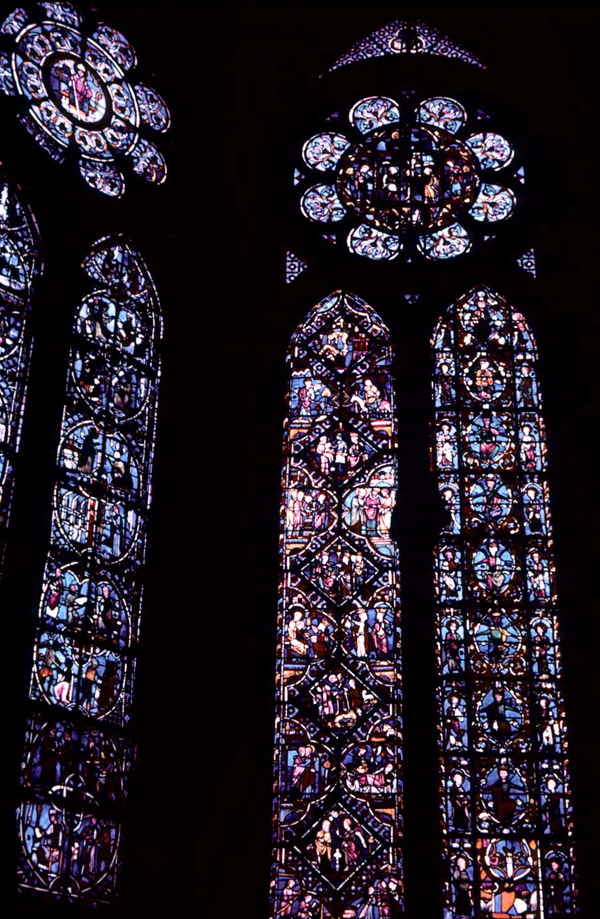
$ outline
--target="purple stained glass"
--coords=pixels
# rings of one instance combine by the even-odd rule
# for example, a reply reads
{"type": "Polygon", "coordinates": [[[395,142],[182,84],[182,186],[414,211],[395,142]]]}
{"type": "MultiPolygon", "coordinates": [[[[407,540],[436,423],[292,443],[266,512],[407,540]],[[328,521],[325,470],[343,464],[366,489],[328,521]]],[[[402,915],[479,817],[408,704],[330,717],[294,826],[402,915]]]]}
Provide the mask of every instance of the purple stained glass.
{"type": "Polygon", "coordinates": [[[271,915],[335,917],[376,915],[373,909],[401,911],[403,896],[401,837],[402,790],[401,750],[400,598],[398,549],[390,534],[397,489],[395,398],[391,372],[392,352],[388,330],[370,306],[354,294],[337,291],[315,306],[293,337],[288,356],[292,372],[284,437],[277,676],[277,722],[274,759],[275,817],[271,915]]]}
{"type": "Polygon", "coordinates": [[[485,67],[478,57],[434,28],[420,20],[396,20],[377,30],[356,43],[329,68],[331,70],[370,58],[394,54],[432,54],[461,60],[481,68],[485,67]]]}
{"type": "Polygon", "coordinates": [[[73,155],[77,158],[79,172],[90,188],[111,197],[120,197],[125,189],[122,167],[127,161],[137,175],[154,184],[162,184],[168,174],[163,153],[143,134],[167,131],[170,125],[170,112],[158,92],[145,84],[130,85],[126,73],[138,63],[134,49],[120,32],[101,22],[89,35],[74,4],[49,2],[37,4],[42,21],[25,22],[26,28],[21,28],[18,9],[6,20],[3,28],[6,50],[0,50],[0,91],[21,97],[21,111],[18,116],[29,132],[56,162],[61,162],[73,155]],[[57,145],[65,149],[60,156],[56,151],[57,145]]]}
{"type": "Polygon", "coordinates": [[[163,332],[160,306],[151,276],[135,247],[121,236],[97,241],[83,266],[93,287],[77,307],[58,452],[56,484],[48,553],[44,569],[29,694],[35,714],[28,723],[21,781],[25,794],[16,814],[21,849],[18,874],[20,890],[91,903],[112,902],[118,890],[123,810],[134,746],[130,727],[142,598],[140,574],[145,552],[145,525],[149,510],[160,365],[158,351],[163,332]]]}

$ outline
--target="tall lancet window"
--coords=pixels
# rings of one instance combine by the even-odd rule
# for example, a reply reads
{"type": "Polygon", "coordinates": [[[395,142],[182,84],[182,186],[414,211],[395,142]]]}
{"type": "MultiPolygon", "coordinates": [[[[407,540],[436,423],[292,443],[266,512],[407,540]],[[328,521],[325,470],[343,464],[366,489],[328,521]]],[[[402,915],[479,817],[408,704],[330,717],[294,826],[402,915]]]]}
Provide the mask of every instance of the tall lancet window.
{"type": "Polygon", "coordinates": [[[289,415],[286,420],[276,763],[274,916],[344,919],[392,919],[401,913],[401,876],[395,860],[400,814],[387,776],[397,783],[398,714],[387,691],[399,680],[397,605],[398,559],[389,537],[388,511],[393,505],[395,405],[406,424],[402,456],[415,485],[398,526],[413,560],[404,587],[406,768],[405,839],[407,913],[429,919],[555,919],[576,914],[571,811],[544,432],[535,343],[516,299],[510,303],[486,285],[504,274],[512,296],[535,278],[534,212],[520,152],[527,146],[489,102],[495,86],[480,59],[422,22],[397,21],[358,41],[321,76],[319,111],[297,129],[285,278],[296,293],[347,286],[378,306],[399,340],[423,343],[402,356],[409,387],[393,396],[372,363],[386,368],[392,343],[380,320],[354,296],[335,294],[316,307],[292,340],[289,415]],[[429,377],[427,340],[441,308],[464,291],[437,326],[435,334],[433,478],[426,464],[429,377]],[[440,496],[448,511],[442,533],[427,534],[429,514],[440,514],[440,496]],[[381,430],[369,417],[381,399],[391,413],[381,430]],[[435,584],[429,563],[435,546],[435,584]],[[438,829],[438,784],[443,827],[438,829]]]}
{"type": "Polygon", "coordinates": [[[115,894],[119,872],[123,813],[132,758],[131,711],[142,596],[139,572],[144,562],[146,522],[151,498],[151,480],[159,374],[158,350],[162,334],[160,306],[151,276],[133,245],[119,237],[97,242],[83,264],[92,288],[76,309],[57,462],[49,549],[44,572],[30,686],[31,713],[27,728],[21,779],[22,799],[17,816],[21,849],[19,876],[20,889],[66,900],[110,901],[115,894]]]}
{"type": "Polygon", "coordinates": [[[436,571],[441,799],[448,874],[445,917],[561,917],[575,914],[570,792],[564,712],[560,686],[560,658],[552,535],[547,480],[547,457],[535,340],[519,307],[488,288],[479,285],[446,310],[434,333],[435,464],[448,518],[437,550],[436,571]]]}
{"type": "Polygon", "coordinates": [[[5,534],[9,519],[14,477],[14,461],[19,445],[32,343],[29,318],[34,282],[41,269],[41,245],[38,231],[33,216],[20,196],[20,190],[0,172],[0,566],[4,555],[5,534]]]}
{"type": "Polygon", "coordinates": [[[280,532],[281,560],[276,703],[274,871],[272,883],[272,916],[342,917],[374,915],[372,909],[399,911],[403,899],[401,857],[401,706],[398,550],[390,535],[397,487],[396,407],[392,369],[392,348],[388,331],[375,311],[357,296],[339,290],[317,304],[293,336],[288,356],[291,371],[285,427],[280,532]]]}

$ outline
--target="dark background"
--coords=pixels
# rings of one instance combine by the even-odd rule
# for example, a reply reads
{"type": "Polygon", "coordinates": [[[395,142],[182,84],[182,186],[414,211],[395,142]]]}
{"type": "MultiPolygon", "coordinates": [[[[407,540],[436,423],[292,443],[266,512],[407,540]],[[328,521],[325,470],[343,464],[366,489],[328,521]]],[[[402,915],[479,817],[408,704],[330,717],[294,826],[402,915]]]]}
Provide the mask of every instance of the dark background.
{"type": "Polygon", "coordinates": [[[370,301],[390,326],[397,348],[401,473],[397,533],[403,555],[406,741],[406,862],[408,919],[436,919],[441,915],[436,746],[435,681],[430,558],[441,513],[429,471],[429,335],[437,314],[455,296],[482,280],[519,302],[538,336],[549,448],[550,480],[563,630],[563,651],[583,918],[595,915],[598,808],[598,480],[596,448],[598,417],[597,221],[598,185],[596,41],[600,15],[592,6],[396,5],[241,3],[101,4],[96,15],[123,31],[139,52],[139,77],[162,92],[173,113],[173,128],[161,141],[171,170],[166,184],[154,190],[129,173],[126,197],[117,203],[89,191],[73,167],[55,165],[16,122],[10,100],[0,100],[0,157],[33,207],[44,239],[46,271],[34,305],[35,348],[0,602],[2,697],[2,861],[6,917],[66,913],[66,906],[14,904],[14,806],[25,719],[31,652],[50,517],[52,484],[73,308],[87,287],[78,265],[94,239],[123,230],[136,241],[156,281],[166,320],[155,482],[136,704],[140,754],[127,813],[122,902],[107,914],[202,908],[211,918],[267,916],[280,458],[286,374],[284,355],[291,332],[316,301],[343,284],[370,301]],[[525,204],[509,229],[483,253],[460,265],[374,265],[342,258],[311,240],[298,217],[290,176],[303,140],[322,129],[321,116],[375,90],[393,94],[406,86],[468,97],[492,114],[521,152],[526,169],[525,204]],[[358,64],[317,79],[352,43],[403,14],[417,16],[445,32],[485,60],[488,70],[421,55],[358,64]],[[283,284],[286,246],[307,255],[311,266],[292,286],[283,284]],[[513,261],[534,244],[539,268],[535,284],[513,261]],[[422,292],[416,305],[403,300],[406,293],[422,292]]]}

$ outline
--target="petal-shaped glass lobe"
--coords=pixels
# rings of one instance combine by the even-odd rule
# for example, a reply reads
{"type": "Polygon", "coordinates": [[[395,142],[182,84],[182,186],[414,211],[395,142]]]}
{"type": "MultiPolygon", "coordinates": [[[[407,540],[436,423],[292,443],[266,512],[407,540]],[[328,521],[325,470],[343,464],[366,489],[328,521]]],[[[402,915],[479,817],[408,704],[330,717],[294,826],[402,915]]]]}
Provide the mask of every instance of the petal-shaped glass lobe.
{"type": "Polygon", "coordinates": [[[418,247],[420,252],[430,259],[444,259],[458,256],[468,252],[471,247],[471,242],[467,232],[458,222],[441,230],[419,238],[418,247]]]}
{"type": "Polygon", "coordinates": [[[481,222],[486,221],[494,222],[506,219],[513,212],[516,202],[516,198],[513,192],[509,189],[499,185],[484,183],[475,203],[469,212],[473,218],[481,222]]]}
{"type": "Polygon", "coordinates": [[[0,33],[8,35],[16,35],[21,31],[28,21],[28,14],[23,8],[18,8],[9,14],[0,27],[0,33]]]}
{"type": "Polygon", "coordinates": [[[426,100],[419,105],[417,112],[417,120],[443,129],[454,135],[465,124],[467,116],[464,107],[455,100],[448,97],[438,96],[426,100]]]}
{"type": "Polygon", "coordinates": [[[131,69],[136,65],[137,61],[135,50],[128,40],[118,31],[105,23],[101,23],[93,33],[92,38],[104,47],[113,59],[125,70],[131,69]]]}
{"type": "Polygon", "coordinates": [[[322,171],[330,171],[336,168],[342,155],[350,147],[350,142],[342,135],[330,132],[326,132],[314,136],[305,143],[302,152],[302,157],[309,167],[322,171]]]}
{"type": "Polygon", "coordinates": [[[81,23],[81,19],[74,4],[66,2],[41,2],[37,4],[43,10],[47,17],[74,27],[78,27],[81,23]]]}
{"type": "Polygon", "coordinates": [[[366,224],[361,224],[349,233],[347,243],[349,250],[358,255],[367,257],[377,261],[395,259],[402,247],[398,236],[380,231],[373,227],[366,224]]]}
{"type": "Polygon", "coordinates": [[[17,94],[17,90],[15,84],[12,69],[10,57],[6,52],[0,50],[0,90],[6,95],[12,96],[17,94]]]}
{"type": "Polygon", "coordinates": [[[123,175],[117,167],[112,163],[101,162],[82,158],[79,163],[80,173],[90,187],[108,196],[117,198],[122,196],[125,190],[125,183],[123,175]]]}
{"type": "Polygon", "coordinates": [[[147,124],[154,130],[162,132],[167,131],[170,125],[170,113],[162,97],[152,88],[141,84],[137,84],[134,89],[142,121],[147,124]]]}
{"type": "Polygon", "coordinates": [[[361,100],[354,105],[349,114],[349,121],[363,134],[368,133],[374,129],[383,125],[398,122],[400,118],[398,103],[393,98],[373,96],[361,100]]]}
{"type": "Polygon", "coordinates": [[[514,150],[506,139],[500,135],[490,132],[483,132],[471,136],[466,142],[476,155],[483,169],[490,169],[497,170],[506,166],[512,161],[514,154],[514,150]]]}
{"type": "Polygon", "coordinates": [[[165,181],[167,174],[167,168],[165,160],[163,156],[155,145],[144,138],[140,138],[131,153],[134,171],[140,176],[151,183],[160,184],[165,181]]]}
{"type": "Polygon", "coordinates": [[[339,198],[335,187],[331,185],[315,185],[306,191],[301,200],[301,208],[306,217],[314,221],[325,222],[337,222],[345,218],[346,212],[339,198]]]}

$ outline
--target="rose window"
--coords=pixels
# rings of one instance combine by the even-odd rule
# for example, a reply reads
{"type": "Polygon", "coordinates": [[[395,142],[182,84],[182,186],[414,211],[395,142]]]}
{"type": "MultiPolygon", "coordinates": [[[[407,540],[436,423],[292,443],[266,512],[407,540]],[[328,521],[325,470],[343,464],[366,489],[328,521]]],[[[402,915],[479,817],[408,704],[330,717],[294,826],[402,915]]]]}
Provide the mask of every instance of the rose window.
{"type": "Polygon", "coordinates": [[[165,132],[170,126],[169,110],[156,90],[142,84],[130,84],[125,74],[135,67],[137,61],[134,49],[122,33],[101,22],[89,34],[82,32],[80,15],[72,3],[40,3],[41,22],[32,21],[25,10],[19,8],[9,15],[0,28],[0,32],[12,45],[12,51],[0,51],[0,89],[7,95],[24,97],[26,109],[20,116],[20,121],[55,161],[63,162],[68,151],[75,152],[82,177],[94,189],[112,197],[120,197],[125,191],[125,180],[120,165],[128,159],[135,173],[148,182],[160,184],[166,179],[167,169],[165,159],[157,146],[143,135],[146,131],[165,132]]]}
{"type": "Polygon", "coordinates": [[[462,255],[471,249],[478,225],[506,220],[514,211],[517,197],[508,183],[517,176],[508,168],[514,160],[513,148],[503,136],[489,131],[466,133],[467,112],[460,103],[446,97],[432,97],[415,106],[402,106],[389,97],[368,97],[355,104],[349,114],[351,129],[347,135],[329,131],[313,136],[304,145],[302,153],[305,166],[314,171],[312,179],[297,172],[297,183],[307,181],[300,203],[304,216],[313,223],[329,224],[327,237],[337,241],[341,236],[352,253],[378,260],[390,260],[414,248],[429,259],[443,259],[462,255]],[[491,180],[501,171],[503,184],[491,180]]]}

